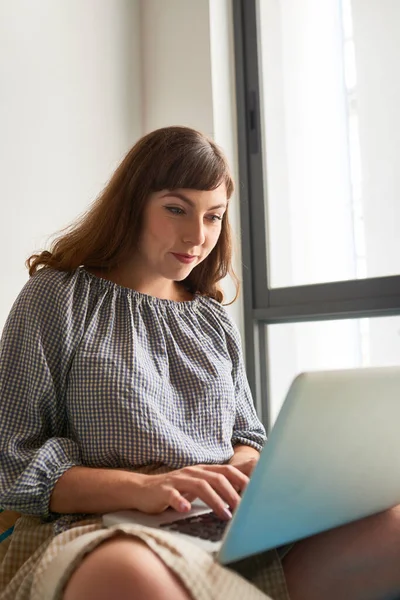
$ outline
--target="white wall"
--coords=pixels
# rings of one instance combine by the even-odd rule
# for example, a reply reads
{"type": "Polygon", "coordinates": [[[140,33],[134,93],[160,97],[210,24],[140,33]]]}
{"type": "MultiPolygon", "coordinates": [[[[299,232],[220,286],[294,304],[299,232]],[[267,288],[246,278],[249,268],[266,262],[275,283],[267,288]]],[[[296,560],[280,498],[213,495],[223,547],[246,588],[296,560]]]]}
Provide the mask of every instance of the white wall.
{"type": "Polygon", "coordinates": [[[213,115],[211,69],[209,9],[209,0],[144,0],[141,5],[142,23],[143,89],[143,124],[145,132],[168,125],[185,125],[194,127],[209,135],[213,134],[213,115]]]}
{"type": "MultiPolygon", "coordinates": [[[[236,148],[236,127],[232,11],[231,0],[142,0],[143,105],[143,127],[146,132],[162,126],[177,124],[192,126],[211,136],[224,150],[233,169],[234,178],[238,181],[238,172],[236,148]]],[[[241,277],[240,246],[239,200],[236,194],[232,199],[230,213],[237,244],[235,270],[241,277]]],[[[243,326],[242,305],[240,299],[228,309],[242,331],[243,326]]],[[[224,283],[227,301],[233,298],[235,292],[228,278],[224,283]]]]}
{"type": "Polygon", "coordinates": [[[48,236],[67,224],[88,206],[99,192],[125,152],[142,133],[141,113],[140,14],[139,0],[21,0],[0,0],[0,38],[1,42],[0,65],[0,155],[1,177],[0,218],[0,254],[3,258],[0,276],[0,332],[14,299],[27,279],[24,261],[33,250],[43,246],[48,236]]]}
{"type": "MultiPolygon", "coordinates": [[[[0,332],[13,301],[27,278],[24,261],[31,252],[45,244],[48,236],[67,224],[94,199],[125,152],[143,133],[165,125],[180,124],[192,126],[213,137],[224,148],[237,179],[235,106],[231,0],[56,0],[12,0],[0,0],[0,38],[3,44],[0,59],[1,94],[0,99],[0,155],[2,190],[0,201],[0,252],[9,259],[0,273],[0,332]]],[[[236,235],[240,231],[238,198],[234,197],[231,213],[236,235]]],[[[236,302],[229,310],[241,328],[243,323],[241,302],[236,302]]],[[[229,299],[233,294],[232,286],[228,280],[224,286],[229,299]]],[[[238,252],[236,270],[240,276],[240,256],[238,252]]]]}

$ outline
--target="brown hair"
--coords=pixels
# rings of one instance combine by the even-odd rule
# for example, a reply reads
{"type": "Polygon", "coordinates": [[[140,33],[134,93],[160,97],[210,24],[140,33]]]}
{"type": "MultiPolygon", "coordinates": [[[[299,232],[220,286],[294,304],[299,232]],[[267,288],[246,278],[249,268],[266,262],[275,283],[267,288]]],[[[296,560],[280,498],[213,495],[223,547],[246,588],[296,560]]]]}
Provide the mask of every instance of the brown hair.
{"type": "MultiPolygon", "coordinates": [[[[40,268],[49,267],[62,271],[72,271],[82,265],[92,269],[111,269],[130,256],[135,242],[140,236],[143,213],[149,195],[154,192],[181,188],[201,190],[212,190],[225,183],[228,200],[233,193],[234,185],[226,158],[218,146],[209,138],[191,128],[174,126],[156,130],[140,139],[127,154],[98,198],[84,215],[59,235],[52,244],[50,250],[34,254],[26,261],[31,276],[40,268]]],[[[191,291],[206,295],[222,303],[223,295],[218,282],[229,273],[236,284],[235,300],[238,294],[239,284],[232,267],[232,236],[227,213],[225,213],[218,242],[208,257],[192,270],[185,283],[191,291]]]]}

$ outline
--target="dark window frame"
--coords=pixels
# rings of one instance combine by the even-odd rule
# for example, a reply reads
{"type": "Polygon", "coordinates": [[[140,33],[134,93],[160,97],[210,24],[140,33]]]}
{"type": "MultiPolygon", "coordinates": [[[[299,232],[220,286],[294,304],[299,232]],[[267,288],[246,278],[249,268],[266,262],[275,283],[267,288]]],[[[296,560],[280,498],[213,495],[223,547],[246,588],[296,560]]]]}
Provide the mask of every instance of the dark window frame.
{"type": "Polygon", "coordinates": [[[270,288],[268,265],[268,231],[265,217],[267,213],[265,205],[268,200],[264,174],[261,123],[258,43],[257,0],[233,0],[233,8],[239,166],[239,185],[242,246],[244,321],[244,345],[247,374],[257,410],[265,426],[270,429],[268,387],[268,341],[266,330],[269,324],[336,319],[394,316],[400,314],[400,275],[279,288],[270,288]]]}

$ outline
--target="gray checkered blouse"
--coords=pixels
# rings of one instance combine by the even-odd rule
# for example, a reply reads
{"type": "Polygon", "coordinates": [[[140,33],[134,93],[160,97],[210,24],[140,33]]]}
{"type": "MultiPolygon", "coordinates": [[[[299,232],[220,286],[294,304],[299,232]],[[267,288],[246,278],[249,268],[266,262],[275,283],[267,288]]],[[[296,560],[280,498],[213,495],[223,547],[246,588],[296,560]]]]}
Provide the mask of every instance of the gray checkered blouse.
{"type": "Polygon", "coordinates": [[[59,477],[72,466],[83,465],[93,467],[134,469],[144,465],[164,465],[175,468],[198,463],[224,463],[232,457],[234,443],[246,444],[260,450],[265,441],[265,431],[255,413],[244,369],[238,332],[222,306],[210,298],[199,296],[188,302],[177,302],[155,298],[117,285],[88,273],[83,267],[70,274],[49,269],[41,270],[28,281],[14,304],[4,329],[0,347],[0,507],[49,518],[49,501],[52,490],[59,477]]]}

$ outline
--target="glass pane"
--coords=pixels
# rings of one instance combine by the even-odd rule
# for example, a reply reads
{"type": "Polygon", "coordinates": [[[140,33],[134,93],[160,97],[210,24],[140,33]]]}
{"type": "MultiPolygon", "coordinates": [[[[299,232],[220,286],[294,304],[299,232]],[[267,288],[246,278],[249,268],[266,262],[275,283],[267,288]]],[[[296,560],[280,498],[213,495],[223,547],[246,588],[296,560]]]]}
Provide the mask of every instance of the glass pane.
{"type": "Polygon", "coordinates": [[[269,355],[269,374],[270,412],[272,421],[274,422],[291,383],[295,376],[304,371],[379,366],[399,365],[400,356],[400,316],[369,319],[324,321],[264,326],[268,335],[269,355]]]}
{"type": "Polygon", "coordinates": [[[400,274],[400,203],[398,199],[400,192],[400,87],[397,73],[400,67],[400,2],[375,0],[258,0],[259,13],[263,134],[268,211],[270,284],[277,287],[400,274]]]}

